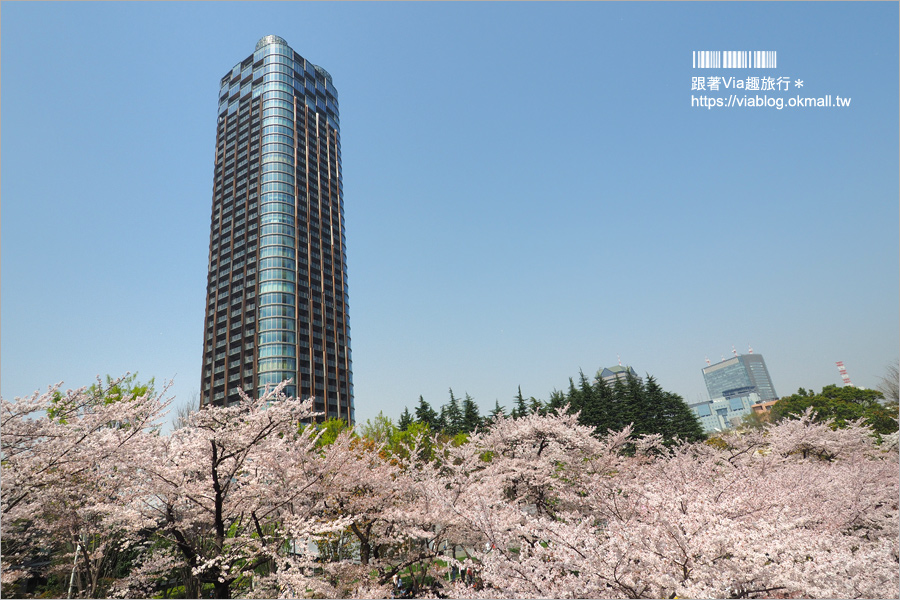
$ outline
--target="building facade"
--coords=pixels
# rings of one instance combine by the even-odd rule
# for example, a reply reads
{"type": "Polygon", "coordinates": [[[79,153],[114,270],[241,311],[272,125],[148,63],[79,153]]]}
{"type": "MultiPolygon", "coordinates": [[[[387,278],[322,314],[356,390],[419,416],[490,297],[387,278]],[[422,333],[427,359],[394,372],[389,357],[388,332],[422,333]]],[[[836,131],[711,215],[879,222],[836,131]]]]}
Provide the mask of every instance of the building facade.
{"type": "Polygon", "coordinates": [[[748,354],[736,356],[704,368],[703,375],[710,399],[740,397],[752,393],[758,394],[760,402],[778,399],[762,355],[756,354],[748,354]]]}
{"type": "Polygon", "coordinates": [[[225,405],[239,400],[240,389],[252,397],[289,378],[292,382],[285,391],[292,396],[315,398],[315,410],[353,423],[354,417],[352,378],[338,96],[330,74],[293,51],[284,39],[272,35],[261,38],[252,54],[232,67],[220,81],[215,158],[200,405],[225,405]]]}
{"type": "Polygon", "coordinates": [[[736,396],[715,398],[709,401],[693,404],[689,406],[694,412],[701,424],[705,433],[712,433],[726,430],[740,425],[744,417],[755,411],[755,406],[760,405],[760,397],[754,392],[736,396]]]}

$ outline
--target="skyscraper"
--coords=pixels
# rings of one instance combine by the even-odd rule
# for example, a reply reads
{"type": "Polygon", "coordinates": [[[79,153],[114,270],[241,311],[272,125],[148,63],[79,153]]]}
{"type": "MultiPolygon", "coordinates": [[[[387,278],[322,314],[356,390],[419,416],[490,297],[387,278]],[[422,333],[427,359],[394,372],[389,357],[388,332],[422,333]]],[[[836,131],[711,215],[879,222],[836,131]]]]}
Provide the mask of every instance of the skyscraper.
{"type": "Polygon", "coordinates": [[[224,405],[238,400],[240,389],[252,396],[288,378],[294,381],[285,391],[299,397],[315,397],[315,410],[354,422],[340,141],[338,95],[329,73],[298,55],[280,36],[268,35],[259,40],[253,53],[222,76],[219,95],[200,405],[224,405]]]}
{"type": "Polygon", "coordinates": [[[710,399],[741,397],[753,393],[757,394],[761,402],[778,399],[762,355],[756,354],[746,354],[737,356],[703,368],[702,372],[708,391],[710,399]]]}

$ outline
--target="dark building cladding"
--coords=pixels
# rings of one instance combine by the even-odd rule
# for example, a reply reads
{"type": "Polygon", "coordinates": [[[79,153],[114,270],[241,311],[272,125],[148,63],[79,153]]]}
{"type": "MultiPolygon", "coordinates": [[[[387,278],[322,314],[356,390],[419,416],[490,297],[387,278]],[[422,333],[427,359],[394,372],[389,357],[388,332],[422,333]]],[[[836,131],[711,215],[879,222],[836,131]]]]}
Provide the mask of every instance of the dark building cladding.
{"type": "Polygon", "coordinates": [[[236,65],[221,80],[217,128],[200,405],[225,405],[238,401],[240,389],[252,397],[288,378],[293,380],[285,392],[302,398],[315,397],[315,410],[353,423],[354,415],[348,308],[346,247],[337,91],[328,72],[301,57],[279,36],[266,36],[259,41],[253,54],[236,65]]]}

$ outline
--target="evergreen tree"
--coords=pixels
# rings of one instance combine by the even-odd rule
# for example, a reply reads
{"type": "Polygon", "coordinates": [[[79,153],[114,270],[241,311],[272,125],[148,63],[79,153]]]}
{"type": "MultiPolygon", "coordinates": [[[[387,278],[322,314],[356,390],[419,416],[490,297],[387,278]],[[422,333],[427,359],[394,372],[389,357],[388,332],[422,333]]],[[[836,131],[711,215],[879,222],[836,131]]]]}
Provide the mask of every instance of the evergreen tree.
{"type": "Polygon", "coordinates": [[[462,431],[468,433],[475,431],[481,423],[481,418],[478,406],[468,393],[466,393],[463,403],[462,412],[462,431]]]}
{"type": "Polygon", "coordinates": [[[643,382],[639,378],[628,373],[626,380],[627,393],[626,398],[629,405],[635,435],[641,435],[655,433],[659,432],[659,424],[654,412],[654,407],[647,394],[643,382]]]}
{"type": "Polygon", "coordinates": [[[498,400],[495,400],[495,406],[485,418],[483,423],[487,426],[491,426],[490,425],[493,421],[500,416],[505,416],[505,411],[504,407],[500,406],[498,400]]]}
{"type": "Polygon", "coordinates": [[[612,388],[612,403],[610,415],[611,429],[618,431],[630,424],[634,423],[633,404],[629,397],[629,391],[625,383],[622,379],[617,377],[614,382],[612,388]]]}
{"type": "Polygon", "coordinates": [[[698,418],[694,412],[684,401],[682,397],[677,394],[670,392],[665,392],[665,398],[667,409],[668,418],[672,424],[672,433],[674,437],[691,442],[699,441],[705,439],[706,435],[698,418]]]}
{"type": "Polygon", "coordinates": [[[420,394],[419,404],[415,410],[416,422],[428,425],[431,429],[436,431],[439,429],[438,424],[439,418],[437,412],[424,399],[420,394]]]}
{"type": "Polygon", "coordinates": [[[397,427],[400,431],[406,431],[408,428],[414,421],[407,407],[405,407],[404,410],[399,419],[397,427]]]}
{"type": "Polygon", "coordinates": [[[569,377],[569,389],[566,395],[566,399],[569,405],[569,413],[572,414],[581,411],[582,407],[582,396],[579,390],[575,386],[573,379],[569,377]]]}
{"type": "Polygon", "coordinates": [[[547,413],[558,413],[568,402],[566,395],[562,391],[554,390],[551,394],[548,402],[546,408],[547,413]]]}
{"type": "Polygon", "coordinates": [[[665,392],[652,376],[648,375],[644,388],[645,404],[649,412],[646,416],[645,419],[648,430],[656,433],[660,433],[665,439],[671,439],[675,434],[676,428],[672,418],[673,416],[670,404],[670,400],[665,392]]]}
{"type": "Polygon", "coordinates": [[[595,426],[600,408],[594,396],[594,388],[580,369],[579,374],[579,385],[577,391],[579,397],[580,409],[579,424],[587,426],[595,426]]]}
{"type": "Polygon", "coordinates": [[[450,395],[450,402],[442,407],[441,416],[444,423],[444,431],[449,435],[454,436],[464,431],[464,427],[463,414],[458,401],[451,388],[449,391],[450,395]]]}
{"type": "Polygon", "coordinates": [[[599,436],[606,435],[609,430],[614,428],[614,402],[613,391],[605,380],[603,380],[598,371],[593,387],[594,408],[592,425],[595,427],[595,434],[599,436]]]}
{"type": "Polygon", "coordinates": [[[435,423],[434,431],[449,433],[449,421],[446,414],[447,412],[447,406],[445,405],[441,407],[440,415],[439,414],[435,423]]]}
{"type": "Polygon", "coordinates": [[[528,406],[529,410],[529,414],[533,414],[537,413],[544,414],[544,408],[543,404],[533,396],[529,398],[529,402],[528,406]]]}
{"type": "Polygon", "coordinates": [[[619,432],[631,423],[635,435],[659,433],[668,444],[676,438],[695,442],[705,438],[701,425],[693,412],[679,395],[664,390],[652,376],[647,375],[646,382],[630,373],[625,377],[618,377],[611,384],[603,380],[599,372],[591,383],[580,370],[578,384],[570,377],[568,392],[553,391],[544,410],[545,414],[558,411],[568,403],[570,414],[579,411],[579,424],[592,428],[595,436],[603,437],[610,431],[619,432]]]}
{"type": "Polygon", "coordinates": [[[515,398],[515,406],[513,410],[511,415],[513,419],[514,419],[526,416],[528,414],[526,405],[521,390],[521,386],[518,386],[518,392],[515,398]]]}

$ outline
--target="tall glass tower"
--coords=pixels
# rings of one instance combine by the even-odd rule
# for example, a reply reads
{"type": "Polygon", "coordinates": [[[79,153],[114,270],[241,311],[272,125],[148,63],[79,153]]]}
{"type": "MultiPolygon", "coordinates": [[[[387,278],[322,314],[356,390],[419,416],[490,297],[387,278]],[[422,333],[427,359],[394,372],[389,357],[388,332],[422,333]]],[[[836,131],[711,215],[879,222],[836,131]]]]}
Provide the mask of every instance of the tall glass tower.
{"type": "Polygon", "coordinates": [[[252,396],[288,378],[293,380],[286,392],[303,398],[314,397],[316,410],[352,423],[354,419],[340,145],[338,95],[329,73],[298,55],[280,36],[268,35],[258,42],[254,53],[236,65],[220,79],[201,390],[201,405],[224,405],[237,401],[240,389],[252,396]]]}

